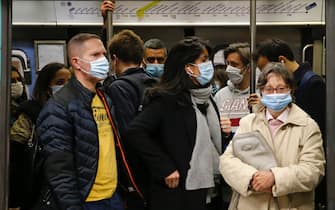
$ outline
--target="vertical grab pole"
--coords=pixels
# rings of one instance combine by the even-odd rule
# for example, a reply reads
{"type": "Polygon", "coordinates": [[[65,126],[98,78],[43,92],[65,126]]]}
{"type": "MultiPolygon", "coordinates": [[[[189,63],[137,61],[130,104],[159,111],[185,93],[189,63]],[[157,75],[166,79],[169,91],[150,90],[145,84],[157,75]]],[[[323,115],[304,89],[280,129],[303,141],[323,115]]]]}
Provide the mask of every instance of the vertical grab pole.
{"type": "MultiPolygon", "coordinates": [[[[107,11],[106,33],[107,37],[106,38],[107,43],[106,44],[107,49],[108,47],[108,45],[113,36],[113,12],[111,11],[107,11]]],[[[107,50],[108,59],[110,60],[111,58],[109,52],[108,48],[107,50]]],[[[114,4],[116,2],[113,0],[114,4]]]]}
{"type": "Polygon", "coordinates": [[[255,93],[256,87],[256,63],[252,58],[253,55],[256,49],[256,0],[250,0],[250,47],[251,53],[250,51],[251,56],[250,61],[250,93],[255,93]]]}
{"type": "Polygon", "coordinates": [[[107,47],[109,42],[113,36],[113,16],[112,11],[108,11],[107,14],[107,28],[106,26],[107,34],[107,47]]]}
{"type": "Polygon", "coordinates": [[[0,124],[0,209],[8,209],[9,170],[9,137],[10,105],[10,75],[11,71],[9,67],[10,65],[10,57],[11,53],[10,49],[12,40],[11,39],[11,10],[12,6],[11,4],[12,0],[0,0],[0,28],[1,32],[0,37],[0,66],[1,64],[0,71],[0,124]]]}
{"type": "Polygon", "coordinates": [[[335,63],[335,36],[334,38],[335,30],[335,22],[333,21],[335,17],[334,11],[335,9],[335,0],[326,0],[326,6],[325,4],[326,14],[326,76],[326,129],[327,151],[327,198],[328,204],[327,209],[335,209],[335,153],[335,143],[334,139],[335,135],[335,131],[334,127],[335,123],[335,75],[334,69],[335,63]]]}

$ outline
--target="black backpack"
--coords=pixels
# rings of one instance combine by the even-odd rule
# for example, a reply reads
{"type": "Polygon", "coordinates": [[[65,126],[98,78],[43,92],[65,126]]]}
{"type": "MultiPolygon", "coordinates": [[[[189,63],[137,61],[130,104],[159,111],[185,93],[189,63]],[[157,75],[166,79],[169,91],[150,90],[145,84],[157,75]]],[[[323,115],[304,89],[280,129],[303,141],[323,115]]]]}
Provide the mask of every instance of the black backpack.
{"type": "Polygon", "coordinates": [[[143,111],[144,106],[148,101],[146,96],[147,96],[148,89],[153,87],[158,81],[156,78],[151,77],[141,78],[135,77],[132,75],[127,75],[117,78],[117,80],[122,80],[127,82],[136,90],[138,97],[139,104],[137,109],[138,113],[142,111],[143,111]]]}

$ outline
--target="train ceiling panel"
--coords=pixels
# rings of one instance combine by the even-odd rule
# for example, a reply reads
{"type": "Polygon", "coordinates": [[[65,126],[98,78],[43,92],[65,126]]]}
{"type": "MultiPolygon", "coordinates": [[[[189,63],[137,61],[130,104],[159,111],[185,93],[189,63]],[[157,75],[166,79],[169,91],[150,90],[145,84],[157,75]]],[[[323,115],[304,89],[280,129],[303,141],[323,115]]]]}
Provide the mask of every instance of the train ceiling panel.
{"type": "MultiPolygon", "coordinates": [[[[113,24],[117,26],[207,26],[249,25],[249,8],[250,0],[210,1],[126,1],[116,0],[116,8],[113,17],[113,24]]],[[[102,24],[102,18],[100,14],[100,1],[43,1],[37,0],[33,1],[13,0],[13,25],[94,25],[98,26],[102,24]]],[[[325,22],[325,4],[324,0],[257,0],[257,25],[323,25],[325,22]]]]}

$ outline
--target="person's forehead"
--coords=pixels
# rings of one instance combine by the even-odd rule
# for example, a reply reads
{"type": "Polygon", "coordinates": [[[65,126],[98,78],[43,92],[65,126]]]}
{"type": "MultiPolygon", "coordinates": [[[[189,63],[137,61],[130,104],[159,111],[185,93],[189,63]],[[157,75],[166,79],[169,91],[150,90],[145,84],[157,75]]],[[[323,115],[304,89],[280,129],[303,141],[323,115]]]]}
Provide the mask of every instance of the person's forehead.
{"type": "Polygon", "coordinates": [[[268,61],[268,60],[267,56],[263,55],[259,55],[258,58],[258,60],[264,60],[268,61]]]}
{"type": "Polygon", "coordinates": [[[268,79],[267,84],[284,84],[284,85],[286,84],[283,78],[279,75],[274,73],[270,73],[267,77],[268,79]]]}
{"type": "Polygon", "coordinates": [[[145,53],[147,57],[154,56],[165,56],[165,49],[163,48],[158,49],[146,48],[145,53]]]}
{"type": "Polygon", "coordinates": [[[105,51],[105,48],[101,40],[99,39],[94,38],[92,39],[86,40],[83,44],[83,48],[81,48],[85,51],[105,51]]]}
{"type": "Polygon", "coordinates": [[[208,50],[206,49],[204,49],[200,55],[199,57],[202,58],[208,58],[209,56],[208,50]]]}
{"type": "Polygon", "coordinates": [[[240,63],[242,62],[240,55],[236,52],[233,52],[229,54],[228,53],[227,60],[229,62],[233,62],[231,61],[235,62],[240,63]]]}
{"type": "Polygon", "coordinates": [[[61,77],[71,75],[70,71],[68,69],[64,68],[63,68],[59,70],[58,70],[55,75],[55,79],[57,77],[61,77]]]}

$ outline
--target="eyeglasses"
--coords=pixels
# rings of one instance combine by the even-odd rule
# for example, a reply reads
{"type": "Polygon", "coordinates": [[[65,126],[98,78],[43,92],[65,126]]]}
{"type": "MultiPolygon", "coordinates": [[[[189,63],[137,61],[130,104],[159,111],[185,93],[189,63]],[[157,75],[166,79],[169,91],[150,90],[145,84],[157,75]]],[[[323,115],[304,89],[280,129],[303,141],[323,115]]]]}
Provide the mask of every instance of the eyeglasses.
{"type": "Polygon", "coordinates": [[[163,57],[147,57],[146,60],[150,63],[154,63],[157,59],[157,61],[159,64],[163,64],[165,60],[165,58],[163,57]]]}
{"type": "Polygon", "coordinates": [[[267,86],[263,88],[263,92],[267,94],[270,94],[275,92],[278,93],[285,93],[290,89],[287,87],[279,87],[275,88],[268,86],[267,86]]]}

